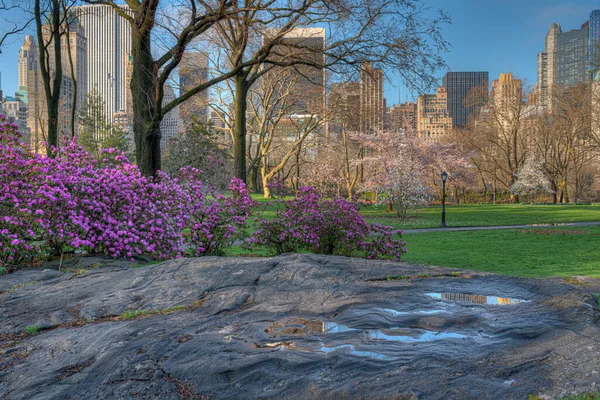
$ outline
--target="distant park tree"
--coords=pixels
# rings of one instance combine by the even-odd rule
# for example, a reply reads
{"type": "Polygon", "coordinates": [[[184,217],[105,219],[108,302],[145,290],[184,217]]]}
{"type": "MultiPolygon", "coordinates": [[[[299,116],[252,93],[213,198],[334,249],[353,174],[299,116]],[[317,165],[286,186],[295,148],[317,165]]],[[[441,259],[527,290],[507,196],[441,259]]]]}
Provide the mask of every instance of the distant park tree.
{"type": "Polygon", "coordinates": [[[126,132],[120,127],[115,124],[110,123],[104,112],[104,101],[101,95],[95,87],[87,95],[81,107],[78,118],[79,126],[79,133],[77,139],[78,143],[89,153],[98,157],[102,148],[114,148],[123,152],[127,152],[129,148],[126,132]]]}

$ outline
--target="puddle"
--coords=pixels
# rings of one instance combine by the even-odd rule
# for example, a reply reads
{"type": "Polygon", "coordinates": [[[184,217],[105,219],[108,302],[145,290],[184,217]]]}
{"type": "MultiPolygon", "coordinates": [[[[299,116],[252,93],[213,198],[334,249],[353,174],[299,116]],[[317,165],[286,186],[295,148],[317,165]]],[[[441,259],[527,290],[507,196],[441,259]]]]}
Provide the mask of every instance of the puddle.
{"type": "Polygon", "coordinates": [[[507,305],[517,304],[521,303],[530,302],[527,300],[512,298],[493,296],[486,296],[473,294],[455,293],[426,293],[427,296],[437,299],[445,300],[449,300],[459,302],[476,304],[507,305]]]}
{"type": "Polygon", "coordinates": [[[456,333],[431,331],[416,329],[411,329],[396,328],[392,329],[387,329],[371,330],[367,332],[367,337],[372,340],[379,340],[396,341],[408,343],[430,341],[448,339],[463,339],[468,337],[468,336],[456,333]]]}
{"type": "Polygon", "coordinates": [[[346,326],[331,322],[325,322],[324,325],[324,332],[327,333],[338,333],[351,331],[355,331],[357,329],[351,328],[346,326]]]}
{"type": "Polygon", "coordinates": [[[429,314],[433,314],[442,313],[446,311],[444,310],[437,309],[433,310],[428,310],[406,311],[400,311],[393,309],[381,309],[385,312],[394,316],[401,315],[408,315],[429,314]]]}
{"type": "MultiPolygon", "coordinates": [[[[267,326],[264,331],[271,334],[281,335],[304,336],[313,333],[323,333],[327,331],[327,327],[332,330],[336,328],[329,323],[325,323],[319,320],[313,320],[297,318],[276,322],[267,326]]],[[[333,324],[340,328],[337,324],[333,324]]]]}
{"type": "MultiPolygon", "coordinates": [[[[377,351],[365,350],[371,348],[378,350],[388,349],[398,351],[399,347],[389,347],[394,343],[413,343],[439,341],[447,339],[462,339],[475,337],[457,333],[425,330],[426,329],[396,327],[372,329],[353,328],[333,322],[298,318],[293,318],[273,323],[265,328],[265,333],[287,336],[307,336],[313,334],[328,334],[315,337],[316,341],[299,339],[295,341],[281,341],[259,344],[254,344],[255,348],[266,348],[328,354],[337,351],[348,351],[353,355],[360,357],[368,357],[380,359],[394,359],[398,357],[387,355],[377,351]],[[351,332],[345,335],[340,334],[351,332]]],[[[425,313],[443,312],[440,310],[421,310],[425,313]]],[[[391,309],[385,309],[389,312],[404,313],[391,309]]]]}
{"type": "MultiPolygon", "coordinates": [[[[316,351],[327,353],[331,353],[337,350],[350,349],[351,354],[361,357],[368,357],[382,359],[393,359],[396,357],[389,356],[381,353],[370,351],[364,351],[356,350],[355,346],[351,344],[345,344],[341,345],[330,347],[323,346],[316,351]]],[[[297,349],[301,351],[307,351],[302,349],[297,349]]]]}

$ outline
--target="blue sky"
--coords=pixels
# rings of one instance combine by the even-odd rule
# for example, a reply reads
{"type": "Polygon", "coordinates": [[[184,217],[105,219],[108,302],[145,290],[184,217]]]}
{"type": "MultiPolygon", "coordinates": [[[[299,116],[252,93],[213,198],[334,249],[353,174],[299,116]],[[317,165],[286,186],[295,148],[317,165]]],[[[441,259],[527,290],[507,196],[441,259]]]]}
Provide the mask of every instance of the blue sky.
{"type": "MultiPolygon", "coordinates": [[[[535,84],[537,69],[536,53],[543,51],[545,35],[551,23],[558,22],[564,31],[577,28],[588,19],[591,10],[600,8],[600,0],[428,0],[433,9],[444,8],[452,17],[452,24],[444,27],[443,31],[445,39],[453,46],[444,57],[451,71],[489,71],[491,79],[496,79],[501,72],[511,72],[531,84],[535,84]]],[[[12,95],[17,87],[17,58],[22,36],[3,47],[0,57],[0,71],[2,75],[2,88],[5,94],[12,95]]],[[[386,97],[389,105],[398,103],[398,94],[399,88],[401,93],[400,101],[413,100],[418,93],[411,93],[392,73],[386,83],[386,97]]],[[[440,71],[438,75],[440,79],[446,71],[440,71]]]]}
{"type": "MultiPolygon", "coordinates": [[[[600,8],[600,0],[431,0],[431,8],[443,8],[451,15],[452,23],[443,28],[444,37],[452,46],[444,57],[448,66],[451,71],[489,71],[491,80],[497,79],[501,72],[512,72],[533,86],[537,78],[537,53],[544,50],[544,38],[551,23],[558,22],[564,31],[579,28],[588,18],[591,10],[600,8]]],[[[410,92],[392,75],[386,83],[385,95],[389,104],[396,104],[398,100],[398,89],[400,89],[402,102],[415,99],[415,94],[410,92]]],[[[441,78],[446,71],[440,71],[439,76],[441,86],[441,78]]]]}

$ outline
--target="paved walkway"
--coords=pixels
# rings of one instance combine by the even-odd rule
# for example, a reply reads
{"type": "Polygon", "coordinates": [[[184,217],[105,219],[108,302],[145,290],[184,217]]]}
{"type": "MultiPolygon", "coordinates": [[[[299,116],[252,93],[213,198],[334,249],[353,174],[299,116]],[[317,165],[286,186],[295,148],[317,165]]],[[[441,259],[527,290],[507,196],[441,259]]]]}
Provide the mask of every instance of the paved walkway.
{"type": "Polygon", "coordinates": [[[591,222],[585,222],[563,223],[539,224],[523,225],[512,225],[490,226],[453,227],[441,228],[430,228],[410,229],[402,230],[403,234],[423,233],[438,232],[461,231],[497,230],[516,229],[525,229],[545,227],[577,227],[596,226],[600,225],[600,221],[595,221],[591,222]]]}

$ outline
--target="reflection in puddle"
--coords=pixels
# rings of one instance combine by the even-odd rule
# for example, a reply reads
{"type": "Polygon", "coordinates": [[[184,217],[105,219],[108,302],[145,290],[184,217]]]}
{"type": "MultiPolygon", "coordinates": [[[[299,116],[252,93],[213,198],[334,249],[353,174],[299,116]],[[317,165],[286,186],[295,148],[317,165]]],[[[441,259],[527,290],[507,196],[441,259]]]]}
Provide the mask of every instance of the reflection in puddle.
{"type": "Polygon", "coordinates": [[[346,326],[331,322],[325,322],[324,325],[324,332],[327,333],[337,333],[351,331],[357,330],[346,326]]]}
{"type": "Polygon", "coordinates": [[[276,322],[266,327],[264,332],[279,335],[287,335],[304,336],[310,333],[321,333],[326,332],[326,324],[330,324],[319,320],[313,320],[298,318],[294,318],[276,322]]]}
{"type": "MultiPolygon", "coordinates": [[[[365,349],[385,350],[391,343],[407,343],[428,342],[449,339],[457,339],[476,338],[473,336],[469,336],[457,333],[433,331],[423,329],[395,327],[388,328],[370,329],[353,328],[333,322],[296,318],[292,318],[273,323],[265,328],[265,333],[287,336],[306,336],[317,333],[316,341],[281,341],[259,344],[255,344],[255,348],[266,348],[328,354],[340,350],[359,357],[368,357],[380,359],[394,359],[398,357],[387,355],[377,351],[370,351],[365,349]],[[328,335],[318,335],[323,333],[328,335]]],[[[431,310],[426,313],[441,312],[438,310],[431,310]]],[[[398,347],[393,347],[393,351],[398,351],[398,347]]]]}
{"type": "MultiPolygon", "coordinates": [[[[349,344],[342,344],[344,345],[339,345],[331,347],[321,346],[317,351],[326,353],[330,353],[336,350],[345,349],[350,349],[351,354],[361,357],[369,357],[381,359],[393,359],[394,357],[389,356],[379,353],[371,351],[362,351],[356,350],[356,346],[349,344]]],[[[306,351],[303,349],[297,349],[301,351],[306,351]]]]}
{"type": "Polygon", "coordinates": [[[429,341],[447,339],[462,339],[468,337],[462,334],[447,332],[440,332],[416,329],[403,329],[399,328],[397,329],[387,329],[373,330],[366,332],[369,339],[379,340],[398,341],[407,343],[429,341]]]}
{"type": "Polygon", "coordinates": [[[432,310],[425,310],[409,311],[411,312],[405,311],[399,311],[392,309],[381,309],[385,312],[395,316],[400,315],[411,315],[416,314],[414,315],[423,314],[433,314],[446,312],[443,310],[438,310],[440,309],[432,310]]]}
{"type": "Polygon", "coordinates": [[[455,293],[426,293],[427,296],[438,299],[446,300],[450,300],[460,302],[478,304],[507,305],[522,303],[529,301],[527,300],[512,298],[508,298],[493,296],[486,296],[473,294],[455,293]]]}

